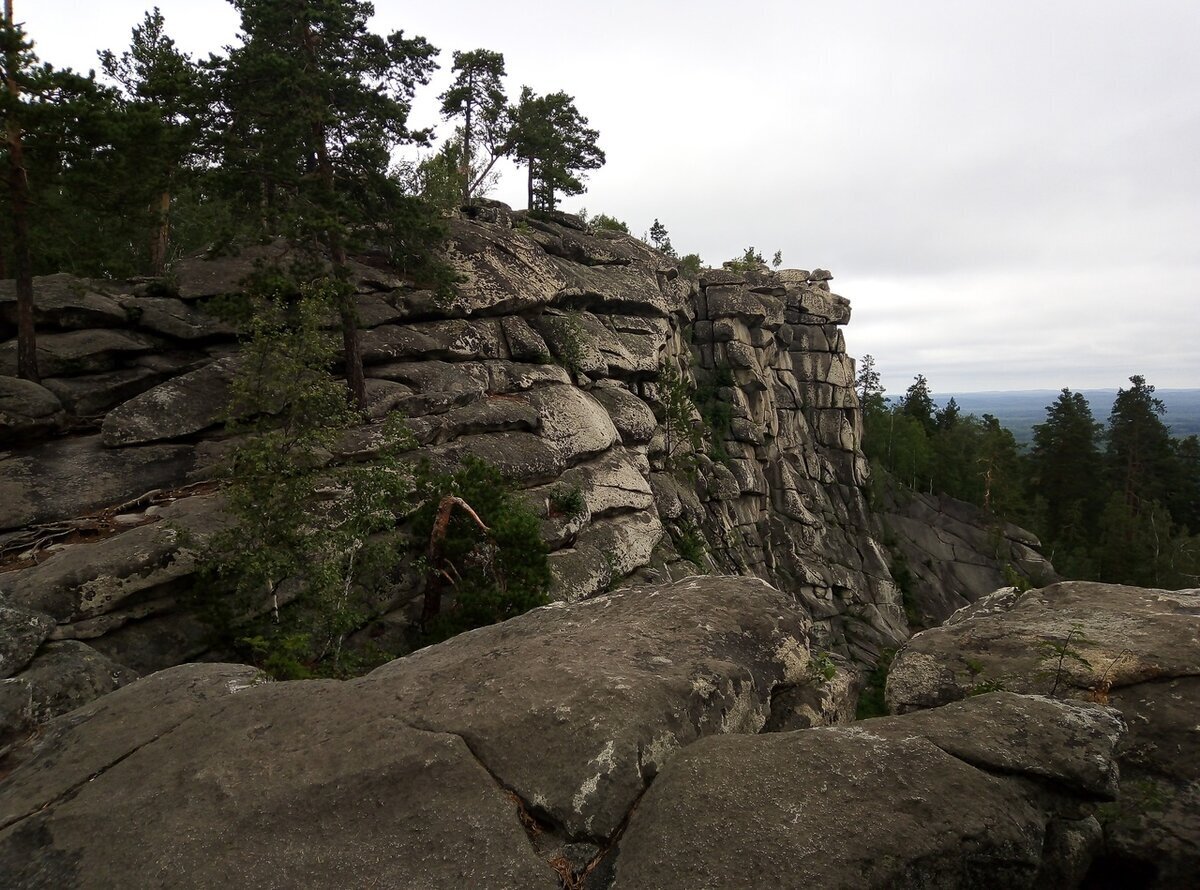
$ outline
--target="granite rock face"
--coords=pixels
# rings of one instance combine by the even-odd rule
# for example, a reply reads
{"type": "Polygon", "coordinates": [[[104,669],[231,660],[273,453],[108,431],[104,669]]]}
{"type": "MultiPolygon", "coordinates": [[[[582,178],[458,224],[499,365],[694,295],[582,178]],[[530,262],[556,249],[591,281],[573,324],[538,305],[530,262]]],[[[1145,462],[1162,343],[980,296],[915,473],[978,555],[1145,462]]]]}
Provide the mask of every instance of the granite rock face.
{"type": "MultiPolygon", "coordinates": [[[[850,319],[849,301],[829,291],[829,272],[708,270],[695,280],[679,276],[676,262],[628,236],[593,231],[569,214],[535,218],[491,204],[452,224],[445,257],[462,279],[452,300],[438,296],[394,273],[355,261],[351,270],[362,334],[370,423],[345,435],[332,451],[334,460],[370,460],[388,415],[402,412],[424,457],[445,468],[471,455],[497,465],[543,510],[557,600],[578,601],[623,584],[657,583],[705,572],[755,576],[795,597],[810,618],[810,640],[824,653],[865,669],[910,633],[878,527],[863,496],[869,469],[860,448],[861,417],[842,328],[850,319]],[[673,368],[690,402],[687,423],[702,432],[698,454],[667,409],[666,368],[673,368]],[[553,520],[545,506],[552,485],[576,486],[588,509],[569,527],[553,520]]],[[[0,453],[0,597],[53,619],[52,641],[78,640],[138,673],[203,655],[203,632],[177,606],[193,578],[193,563],[168,539],[166,518],[141,497],[154,489],[173,499],[209,478],[229,443],[220,424],[238,361],[235,331],[208,311],[210,300],[240,293],[257,262],[290,260],[287,245],[271,243],[213,260],[189,258],[174,268],[175,293],[145,282],[94,282],[52,275],[35,286],[46,388],[0,376],[0,435],[19,446],[0,453]],[[100,527],[108,539],[59,532],[100,527]],[[42,546],[47,526],[55,532],[52,550],[42,546]]],[[[408,576],[382,622],[403,627],[420,587],[408,576]]],[[[963,556],[978,571],[963,579],[971,600],[996,586],[985,556],[963,556]]],[[[11,286],[0,283],[0,320],[8,316],[11,286]]],[[[0,342],[0,373],[16,347],[0,342]]]]}
{"type": "Polygon", "coordinates": [[[989,687],[1106,703],[1122,713],[1130,731],[1119,746],[1120,800],[1100,812],[1107,858],[1102,867],[1131,885],[1169,888],[1188,884],[1200,870],[1200,734],[1196,729],[1196,715],[1200,710],[1200,592],[1152,590],[1088,582],[1066,582],[1022,593],[1012,588],[998,591],[955,613],[943,626],[919,633],[897,655],[888,678],[887,701],[899,713],[940,706],[989,687]]]}
{"type": "Polygon", "coordinates": [[[60,887],[116,886],[137,883],[201,887],[232,879],[243,885],[329,886],[377,882],[390,886],[555,887],[570,855],[600,856],[645,788],[679,749],[708,734],[758,731],[769,716],[773,689],[808,678],[807,618],[788,597],[753,578],[705,578],[616,593],[584,603],[547,607],[415,653],[354,682],[264,683],[255,670],[234,665],[187,665],[154,675],[49,723],[44,732],[9,753],[0,790],[0,864],[18,887],[49,881],[60,887]]]}

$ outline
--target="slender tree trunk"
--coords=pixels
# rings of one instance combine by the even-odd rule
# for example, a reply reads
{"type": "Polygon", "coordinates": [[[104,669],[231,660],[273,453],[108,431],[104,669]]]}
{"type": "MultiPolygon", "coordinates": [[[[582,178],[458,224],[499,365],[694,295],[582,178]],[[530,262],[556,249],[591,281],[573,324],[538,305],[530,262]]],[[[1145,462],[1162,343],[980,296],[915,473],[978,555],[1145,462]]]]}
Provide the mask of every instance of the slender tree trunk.
{"type": "Polygon", "coordinates": [[[534,210],[534,160],[532,157],[527,159],[528,171],[528,201],[527,206],[529,210],[534,210]]]}
{"type": "MultiPolygon", "coordinates": [[[[472,125],[472,103],[469,96],[465,108],[462,166],[463,190],[463,204],[469,207],[471,195],[471,147],[472,125]]],[[[473,83],[469,80],[468,84],[469,90],[473,90],[473,83]]]]}
{"type": "Polygon", "coordinates": [[[169,215],[171,196],[169,189],[164,189],[157,198],[156,206],[152,208],[155,220],[155,226],[150,245],[150,254],[151,270],[154,275],[161,275],[165,269],[169,244],[169,215]]]}
{"type": "MultiPolygon", "coordinates": [[[[13,249],[13,270],[16,281],[18,337],[17,372],[19,377],[36,382],[41,381],[37,365],[31,254],[30,250],[29,217],[30,198],[27,172],[24,165],[20,123],[11,117],[6,123],[6,139],[9,165],[8,176],[12,217],[13,249]]],[[[5,60],[6,89],[16,107],[19,89],[13,74],[19,60],[13,51],[5,60]]],[[[5,24],[15,28],[12,0],[5,0],[5,24]]]]}
{"type": "MultiPolygon", "coordinates": [[[[344,373],[356,407],[361,411],[366,405],[365,382],[356,310],[352,288],[339,286],[337,304],[343,336],[344,373]]],[[[333,168],[329,156],[326,127],[318,118],[310,124],[320,177],[331,212],[335,202],[336,186],[333,168]]],[[[334,221],[326,231],[325,238],[334,267],[335,276],[342,285],[346,283],[348,262],[342,237],[337,228],[338,221],[334,221]]],[[[305,51],[310,63],[315,67],[317,63],[315,40],[312,30],[305,24],[303,35],[305,51]]]]}

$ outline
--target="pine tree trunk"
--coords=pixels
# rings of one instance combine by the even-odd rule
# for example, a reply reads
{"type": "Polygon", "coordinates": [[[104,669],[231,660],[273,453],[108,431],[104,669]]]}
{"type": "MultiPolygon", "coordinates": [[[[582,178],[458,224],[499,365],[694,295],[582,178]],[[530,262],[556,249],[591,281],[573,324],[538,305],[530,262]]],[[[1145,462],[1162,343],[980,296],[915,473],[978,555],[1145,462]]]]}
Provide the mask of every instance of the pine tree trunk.
{"type": "Polygon", "coordinates": [[[156,206],[151,209],[155,220],[155,226],[150,245],[150,259],[152,275],[162,275],[165,269],[169,244],[169,215],[171,195],[169,189],[163,189],[156,202],[156,206]]]}
{"type": "MultiPolygon", "coordinates": [[[[17,370],[18,377],[36,382],[41,381],[37,365],[32,274],[32,263],[30,251],[29,218],[30,195],[27,174],[24,165],[20,125],[15,119],[6,121],[6,137],[9,165],[8,177],[12,215],[13,251],[13,270],[16,283],[18,339],[17,370]]],[[[19,88],[12,74],[18,61],[14,52],[5,59],[6,89],[15,103],[19,95],[19,88]]],[[[12,0],[5,0],[5,24],[14,26],[12,0]]]]}
{"type": "MultiPolygon", "coordinates": [[[[362,411],[366,405],[365,380],[362,362],[361,345],[352,288],[340,287],[338,293],[338,309],[343,338],[344,374],[356,407],[362,411]]],[[[311,130],[320,178],[331,210],[336,196],[336,187],[333,168],[329,156],[326,128],[320,120],[312,120],[311,130]]],[[[325,232],[325,239],[334,267],[334,275],[342,285],[346,283],[348,262],[341,234],[337,227],[339,222],[335,220],[325,232]]],[[[316,65],[316,53],[312,31],[306,26],[304,30],[304,48],[311,63],[316,65]]]]}
{"type": "MultiPolygon", "coordinates": [[[[469,97],[466,103],[465,112],[462,162],[463,192],[463,206],[470,206],[471,190],[471,146],[472,124],[472,104],[469,97]]],[[[473,89],[473,83],[469,87],[473,89]]]]}
{"type": "Polygon", "coordinates": [[[534,158],[527,159],[528,171],[528,200],[527,204],[528,210],[532,211],[534,209],[534,158]]]}

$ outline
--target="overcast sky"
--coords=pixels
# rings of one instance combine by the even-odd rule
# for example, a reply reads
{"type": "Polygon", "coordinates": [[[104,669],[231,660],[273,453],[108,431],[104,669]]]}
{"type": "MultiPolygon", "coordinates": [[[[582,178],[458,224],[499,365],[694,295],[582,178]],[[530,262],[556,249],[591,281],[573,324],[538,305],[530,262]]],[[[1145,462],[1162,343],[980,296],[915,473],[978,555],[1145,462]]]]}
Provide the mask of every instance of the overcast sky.
{"type": "MultiPolygon", "coordinates": [[[[588,194],[564,201],[564,209],[609,213],[643,234],[656,216],[667,226],[676,247],[716,265],[752,244],[768,257],[781,249],[786,267],[831,269],[834,290],[851,299],[855,311],[846,336],[851,355],[874,354],[890,393],[901,393],[918,371],[927,376],[935,393],[997,389],[1118,387],[1137,372],[1159,387],[1200,387],[1200,3],[1195,0],[896,0],[752,2],[617,0],[587,4],[481,0],[411,3],[377,0],[374,29],[420,34],[443,50],[443,70],[417,103],[414,124],[437,123],[436,96],[446,86],[451,50],[491,49],[505,54],[512,97],[526,83],[538,92],[566,90],[599,133],[609,163],[590,177],[588,194]]],[[[93,68],[97,48],[122,49],[148,4],[132,1],[16,0],[16,18],[25,21],[44,61],[93,68]]],[[[224,0],[159,0],[169,32],[186,51],[203,56],[233,41],[239,19],[224,0]]],[[[523,207],[522,174],[509,170],[494,196],[523,207]]]]}

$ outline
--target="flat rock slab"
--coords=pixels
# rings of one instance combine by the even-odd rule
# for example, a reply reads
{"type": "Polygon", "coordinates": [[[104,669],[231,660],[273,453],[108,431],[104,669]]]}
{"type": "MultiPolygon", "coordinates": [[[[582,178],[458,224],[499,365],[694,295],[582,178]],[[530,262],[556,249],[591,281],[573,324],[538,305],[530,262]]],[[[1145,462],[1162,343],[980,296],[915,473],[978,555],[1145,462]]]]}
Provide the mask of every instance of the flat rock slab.
{"type": "Polygon", "coordinates": [[[367,692],[333,681],[261,685],[250,669],[224,665],[194,665],[158,674],[53,725],[35,753],[4,783],[0,868],[10,886],[101,887],[335,887],[339,886],[557,888],[555,873],[533,853],[514,804],[457,736],[412,729],[398,713],[377,708],[367,692]]]}
{"type": "Polygon", "coordinates": [[[393,712],[405,714],[414,726],[459,734],[505,786],[513,789],[539,814],[574,840],[610,838],[649,781],[676,750],[708,734],[758,731],[768,719],[772,690],[782,682],[803,682],[809,656],[805,641],[809,621],[785,595],[756,579],[708,576],[656,587],[634,588],[570,605],[539,609],[505,623],[473,631],[391,663],[356,681],[358,686],[387,694],[393,712]]]}
{"type": "MultiPolygon", "coordinates": [[[[65,273],[44,276],[34,276],[33,281],[35,323],[43,333],[48,326],[71,330],[85,328],[126,326],[128,319],[127,314],[116,299],[96,292],[91,282],[65,273]]],[[[15,281],[9,280],[0,281],[0,320],[13,325],[17,324],[17,303],[15,281]]]]}
{"type": "Polygon", "coordinates": [[[193,445],[161,444],[125,448],[117,450],[104,448],[99,435],[54,440],[33,451],[0,454],[0,530],[82,516],[97,509],[121,503],[153,489],[177,486],[185,483],[196,462],[196,450],[193,445]]]}
{"type": "Polygon", "coordinates": [[[1150,681],[1200,674],[1200,591],[1165,591],[1074,581],[1019,593],[1008,587],[956,612],[943,626],[919,633],[898,653],[888,677],[888,706],[895,712],[905,712],[957,700],[986,685],[999,685],[1010,691],[1047,694],[1051,691],[1083,697],[1103,683],[1111,690],[1150,681]]]}
{"type": "Polygon", "coordinates": [[[1043,848],[1056,818],[1083,819],[1079,806],[1097,801],[1094,778],[1113,772],[1113,750],[1123,726],[1108,708],[989,695],[932,712],[919,723],[905,716],[794,732],[705,738],[680,753],[667,765],[634,811],[616,854],[614,888],[705,888],[814,887],[859,888],[936,887],[1028,888],[1061,862],[1043,862],[1043,848]],[[1040,771],[1047,747],[1074,766],[1052,780],[1040,771]],[[979,748],[966,753],[946,744],[947,737],[975,736],[979,748]]]}
{"type": "MultiPolygon", "coordinates": [[[[157,348],[155,341],[141,334],[106,328],[44,334],[37,336],[37,357],[39,372],[45,376],[71,376],[112,370],[124,359],[140,354],[152,352],[157,348]]],[[[0,344],[0,374],[15,375],[17,367],[17,344],[15,339],[0,344]]]]}
{"type": "Polygon", "coordinates": [[[220,423],[228,411],[232,383],[241,365],[240,357],[231,356],[218,360],[198,369],[160,384],[111,410],[105,417],[101,428],[102,440],[106,446],[114,447],[173,439],[199,432],[220,423]]]}

